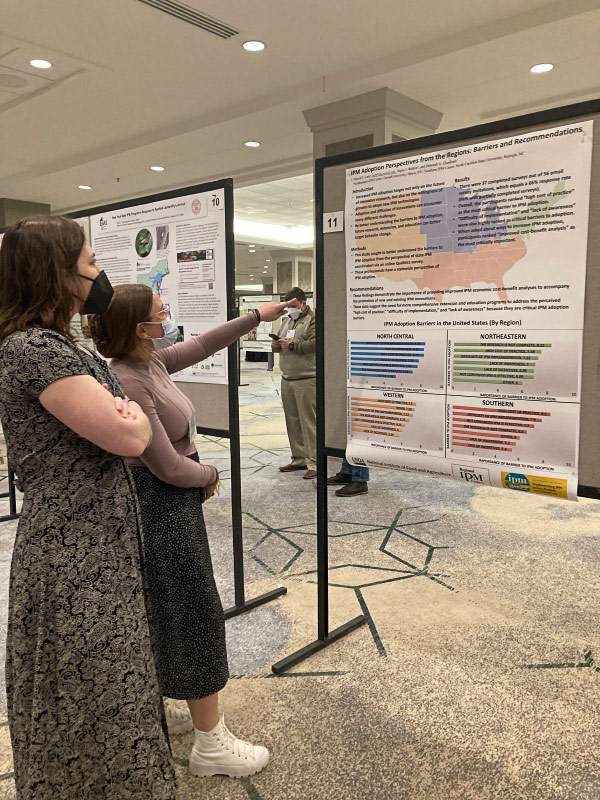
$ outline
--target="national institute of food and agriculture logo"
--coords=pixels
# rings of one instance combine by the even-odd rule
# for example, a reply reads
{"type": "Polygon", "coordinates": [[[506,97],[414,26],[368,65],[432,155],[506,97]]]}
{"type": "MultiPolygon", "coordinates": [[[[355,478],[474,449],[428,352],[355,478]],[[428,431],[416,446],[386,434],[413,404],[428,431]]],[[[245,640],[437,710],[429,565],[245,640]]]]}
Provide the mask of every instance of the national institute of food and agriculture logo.
{"type": "Polygon", "coordinates": [[[191,206],[192,212],[196,215],[200,214],[201,210],[201,201],[197,198],[195,198],[192,202],[191,206]]]}
{"type": "Polygon", "coordinates": [[[452,464],[452,469],[453,477],[456,479],[465,481],[477,485],[491,485],[491,482],[488,469],[469,465],[470,466],[452,464]]]}

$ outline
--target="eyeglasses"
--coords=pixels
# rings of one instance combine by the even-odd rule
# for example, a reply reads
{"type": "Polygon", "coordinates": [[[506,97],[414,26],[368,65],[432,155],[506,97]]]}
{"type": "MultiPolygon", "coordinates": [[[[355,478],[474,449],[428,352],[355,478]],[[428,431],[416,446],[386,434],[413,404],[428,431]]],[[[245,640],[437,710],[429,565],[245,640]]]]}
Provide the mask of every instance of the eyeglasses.
{"type": "MultiPolygon", "coordinates": [[[[169,304],[163,304],[163,307],[157,312],[153,315],[159,317],[160,322],[167,319],[171,319],[171,313],[169,304]]],[[[143,324],[157,324],[157,320],[150,320],[140,323],[143,324]]]]}

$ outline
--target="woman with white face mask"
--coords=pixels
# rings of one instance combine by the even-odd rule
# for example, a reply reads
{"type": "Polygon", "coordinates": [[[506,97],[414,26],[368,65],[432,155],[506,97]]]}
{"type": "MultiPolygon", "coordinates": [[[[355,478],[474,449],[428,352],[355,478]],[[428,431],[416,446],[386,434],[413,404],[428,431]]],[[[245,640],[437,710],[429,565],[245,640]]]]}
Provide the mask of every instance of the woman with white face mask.
{"type": "Polygon", "coordinates": [[[232,343],[263,321],[276,321],[292,303],[267,303],[202,335],[177,343],[178,329],[168,307],[148,286],[132,284],[116,287],[108,311],[88,318],[91,335],[100,354],[112,359],[110,365],[120,379],[129,398],[138,402],[152,423],[152,442],[140,457],[127,459],[135,481],[141,510],[152,641],[161,691],[165,697],[187,700],[191,716],[169,705],[166,716],[172,733],[195,729],[195,738],[190,760],[190,773],[197,775],[223,774],[238,777],[254,774],[265,766],[270,755],[266,749],[237,739],[226,727],[218,709],[218,693],[229,679],[223,611],[214,578],[201,504],[214,493],[219,477],[215,467],[200,464],[194,443],[196,429],[193,404],[175,385],[169,375],[199,362],[232,343]]]}

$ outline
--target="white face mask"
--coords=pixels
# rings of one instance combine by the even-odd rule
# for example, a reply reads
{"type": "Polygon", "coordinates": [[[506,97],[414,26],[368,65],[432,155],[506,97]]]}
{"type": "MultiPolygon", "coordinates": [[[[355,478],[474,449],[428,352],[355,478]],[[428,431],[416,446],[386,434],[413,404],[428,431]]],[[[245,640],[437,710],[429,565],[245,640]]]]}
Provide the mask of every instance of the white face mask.
{"type": "Polygon", "coordinates": [[[179,331],[175,320],[172,316],[170,319],[162,321],[164,335],[162,337],[152,339],[154,347],[157,350],[163,349],[176,343],[178,338],[179,331]]]}
{"type": "Polygon", "coordinates": [[[290,318],[294,321],[298,319],[302,312],[301,309],[295,308],[289,308],[288,310],[288,314],[290,318]]]}

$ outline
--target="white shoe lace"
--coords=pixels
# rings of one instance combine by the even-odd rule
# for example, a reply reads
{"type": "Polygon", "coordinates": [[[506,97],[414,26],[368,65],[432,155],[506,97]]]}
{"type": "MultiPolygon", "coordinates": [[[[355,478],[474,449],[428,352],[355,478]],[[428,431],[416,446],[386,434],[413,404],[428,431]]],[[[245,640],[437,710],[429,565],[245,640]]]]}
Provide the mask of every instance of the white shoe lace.
{"type": "Polygon", "coordinates": [[[254,760],[254,746],[250,743],[237,738],[227,727],[222,718],[221,723],[221,735],[219,738],[222,745],[236,756],[248,760],[254,760]]]}

